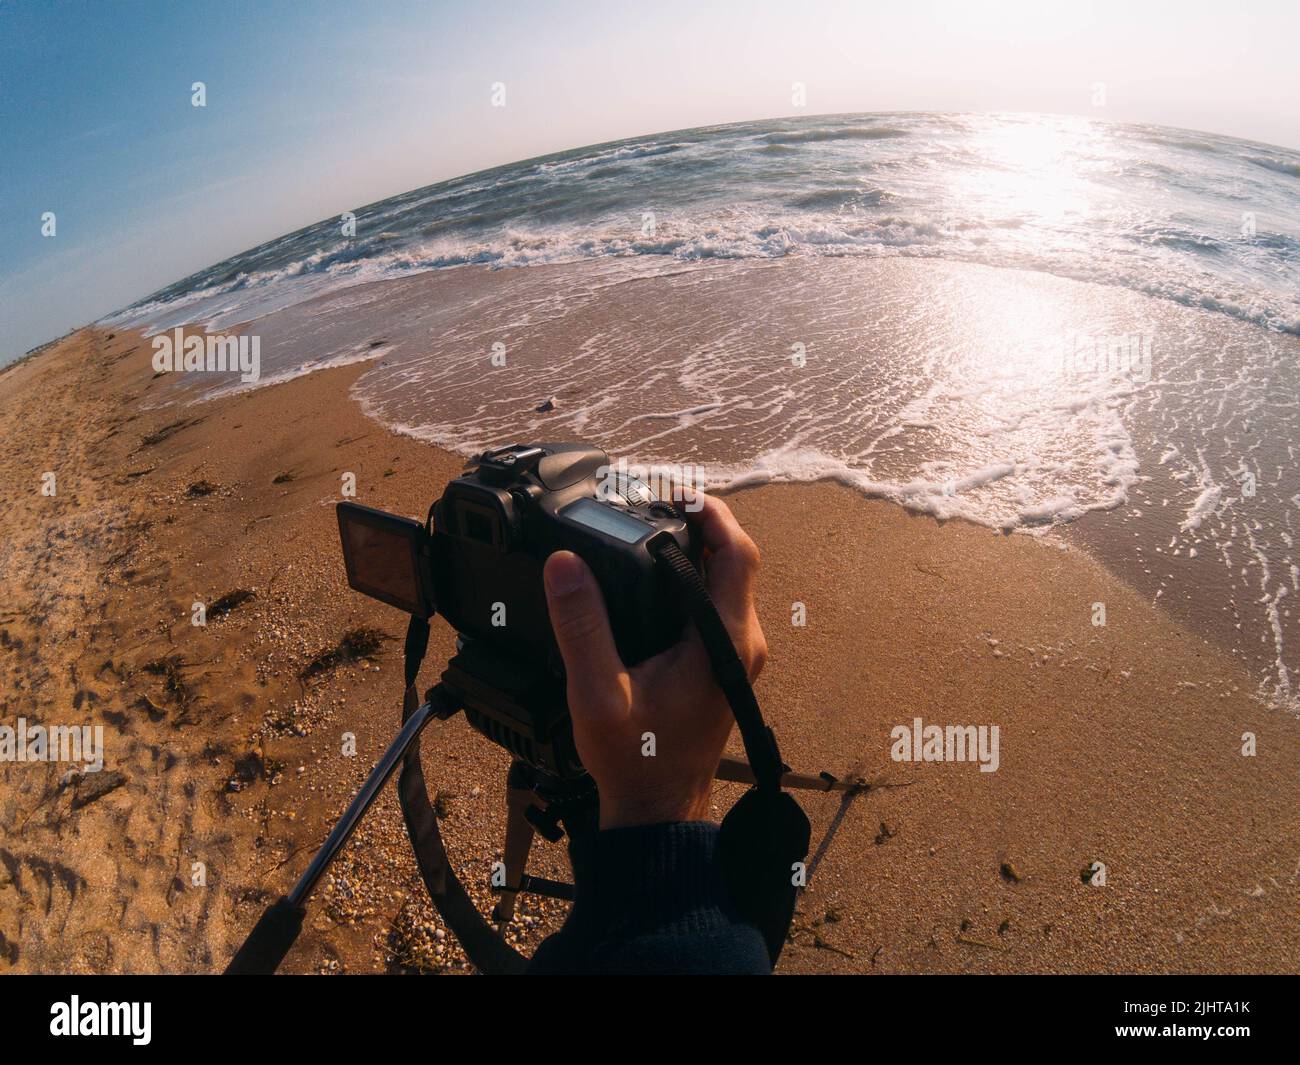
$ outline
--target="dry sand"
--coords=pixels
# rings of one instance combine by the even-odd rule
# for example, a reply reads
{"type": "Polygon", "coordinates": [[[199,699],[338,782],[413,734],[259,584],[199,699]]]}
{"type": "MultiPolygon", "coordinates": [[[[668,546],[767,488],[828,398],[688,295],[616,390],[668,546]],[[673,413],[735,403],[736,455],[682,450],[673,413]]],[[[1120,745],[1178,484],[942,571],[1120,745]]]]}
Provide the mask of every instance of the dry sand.
{"type": "MultiPolygon", "coordinates": [[[[865,775],[875,786],[845,804],[829,794],[804,796],[817,853],[782,972],[975,972],[1296,971],[1300,962],[1300,722],[1256,704],[1238,664],[1176,624],[1083,553],[1055,542],[918,517],[835,486],[762,486],[728,499],[765,554],[759,608],[772,651],[758,694],[795,768],[865,775]],[[912,722],[1000,726],[1000,767],[890,761],[890,729],[912,722]],[[1107,867],[1104,887],[1084,882],[1094,861],[1107,867]],[[1107,626],[1092,626],[1092,603],[1106,603],[1107,626]],[[1257,756],[1241,755],[1244,731],[1257,736],[1257,756]],[[791,625],[793,603],[806,605],[807,625],[791,625]]],[[[344,367],[198,406],[158,406],[169,382],[155,378],[138,335],[87,329],[0,376],[0,475],[5,486],[0,611],[1,723],[103,724],[108,777],[65,780],[66,764],[0,763],[0,972],[208,972],[222,967],[266,902],[288,888],[395,730],[400,694],[400,615],[346,588],[333,513],[344,471],[356,473],[359,501],[420,517],[461,461],[367,420],[347,393],[364,366],[344,367]],[[359,626],[387,634],[376,651],[299,679],[306,665],[359,626]],[[244,590],[253,596],[201,628],[191,624],[192,605],[244,590]],[[57,495],[41,495],[43,472],[56,472],[57,495]]],[[[390,788],[317,895],[288,972],[464,970],[464,960],[425,900],[390,788]]],[[[505,756],[455,719],[426,734],[425,772],[440,790],[449,848],[482,902],[502,832],[505,756]]],[[[563,918],[563,905],[527,900],[510,934],[528,951],[563,918]]],[[[564,876],[563,848],[541,844],[530,872],[564,876]]],[[[452,646],[449,630],[437,625],[424,680],[452,646]]],[[[719,817],[739,789],[718,785],[719,817]]]]}

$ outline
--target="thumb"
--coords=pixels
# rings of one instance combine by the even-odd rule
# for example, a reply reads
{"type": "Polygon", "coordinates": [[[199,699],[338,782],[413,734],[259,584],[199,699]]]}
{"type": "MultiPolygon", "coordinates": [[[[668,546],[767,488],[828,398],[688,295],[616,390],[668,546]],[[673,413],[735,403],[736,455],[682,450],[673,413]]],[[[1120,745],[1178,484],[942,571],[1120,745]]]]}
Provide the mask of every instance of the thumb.
{"type": "Polygon", "coordinates": [[[544,570],[544,581],[550,619],[566,669],[570,705],[580,704],[579,713],[586,707],[615,704],[626,699],[626,691],[621,681],[625,668],[617,651],[601,591],[588,565],[570,551],[556,551],[548,557],[544,570]]]}

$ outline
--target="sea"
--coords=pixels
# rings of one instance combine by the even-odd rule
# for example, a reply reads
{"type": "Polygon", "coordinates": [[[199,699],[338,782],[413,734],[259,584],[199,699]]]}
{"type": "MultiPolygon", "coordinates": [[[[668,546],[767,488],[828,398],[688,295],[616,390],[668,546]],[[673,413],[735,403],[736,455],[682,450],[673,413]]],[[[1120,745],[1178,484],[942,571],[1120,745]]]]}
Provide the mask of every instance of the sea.
{"type": "Polygon", "coordinates": [[[1300,152],[1215,134],[1054,116],[903,113],[785,118],[676,131],[576,149],[435,183],[286,234],[185,278],[106,318],[105,324],[162,332],[183,324],[261,337],[261,378],[252,384],[218,374],[174,395],[188,403],[350,362],[368,362],[352,393],[369,414],[392,428],[466,454],[514,440],[588,439],[635,464],[687,464],[713,486],[828,479],[936,518],[1082,543],[1148,596],[1243,659],[1267,704],[1296,713],[1298,433],[1300,394],[1300,152]]]}

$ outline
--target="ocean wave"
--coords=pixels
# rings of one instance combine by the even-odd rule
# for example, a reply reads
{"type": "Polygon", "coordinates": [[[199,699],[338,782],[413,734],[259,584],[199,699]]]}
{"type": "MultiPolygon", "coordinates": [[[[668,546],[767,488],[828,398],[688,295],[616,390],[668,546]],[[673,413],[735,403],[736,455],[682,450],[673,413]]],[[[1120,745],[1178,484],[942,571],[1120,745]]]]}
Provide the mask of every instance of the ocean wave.
{"type": "Polygon", "coordinates": [[[1300,228],[1292,178],[1300,174],[1300,154],[1185,131],[979,116],[885,115],[742,123],[596,146],[508,165],[417,189],[357,211],[357,237],[341,240],[336,218],[287,234],[165,288],[110,319],[177,318],[186,310],[250,315],[343,285],[457,266],[520,267],[590,258],[658,257],[676,263],[797,254],[937,257],[1024,269],[1119,286],[1289,332],[1300,332],[1300,247],[1290,233],[1300,228]],[[1237,233],[1247,217],[1226,205],[1250,206],[1259,230],[1247,239],[1237,233]],[[1205,168],[1189,166],[1189,150],[1207,154],[1205,168]]]}
{"type": "MultiPolygon", "coordinates": [[[[830,209],[871,200],[872,192],[839,189],[808,193],[808,200],[818,200],[823,213],[688,220],[658,226],[654,235],[641,236],[626,225],[615,229],[565,228],[512,231],[492,240],[462,240],[447,232],[426,242],[383,253],[342,246],[321,250],[276,270],[241,273],[218,284],[174,298],[151,301],[111,317],[119,325],[163,314],[168,322],[183,320],[180,311],[236,292],[257,295],[292,281],[315,281],[301,293],[305,299],[332,283],[349,284],[399,277],[428,270],[475,265],[497,269],[572,262],[595,258],[655,257],[678,263],[753,258],[777,258],[799,253],[831,257],[899,255],[950,259],[998,267],[1030,270],[1129,289],[1154,297],[1219,313],[1281,332],[1300,336],[1300,302],[1257,292],[1208,274],[1200,267],[1182,273],[1145,271],[1130,257],[1082,256],[1075,260],[1040,253],[1031,248],[1003,246],[983,238],[988,231],[1021,229],[1025,222],[1015,218],[987,221],[892,214],[878,217],[833,213],[830,209]]],[[[1221,257],[1224,245],[1186,232],[1136,232],[1133,240],[1143,245],[1221,257]]]]}
{"type": "Polygon", "coordinates": [[[1293,177],[1300,177],[1300,161],[1294,161],[1266,156],[1245,156],[1246,160],[1252,164],[1278,173],[1293,177]]]}
{"type": "Polygon", "coordinates": [[[856,186],[831,188],[817,190],[800,195],[789,201],[789,207],[805,209],[836,209],[851,204],[861,206],[875,206],[887,202],[892,196],[884,189],[866,189],[856,186]]]}
{"type": "Polygon", "coordinates": [[[683,143],[647,144],[620,145],[592,154],[573,157],[561,157],[539,162],[535,166],[535,173],[546,175],[599,164],[630,161],[667,155],[685,150],[689,145],[683,143]]]}
{"type": "Polygon", "coordinates": [[[793,145],[830,142],[845,140],[860,140],[867,141],[909,136],[908,131],[893,127],[851,127],[838,129],[830,128],[785,132],[776,132],[763,135],[760,139],[768,145],[793,145]]]}
{"type": "Polygon", "coordinates": [[[1174,131],[1154,131],[1143,129],[1138,132],[1135,139],[1161,147],[1178,149],[1199,153],[1214,154],[1219,152],[1221,148],[1205,140],[1186,136],[1174,131]]]}
{"type": "Polygon", "coordinates": [[[1144,223],[1134,227],[1133,238],[1145,244],[1154,245],[1201,254],[1222,254],[1227,250],[1224,242],[1208,235],[1178,228],[1169,228],[1158,224],[1144,223]]]}

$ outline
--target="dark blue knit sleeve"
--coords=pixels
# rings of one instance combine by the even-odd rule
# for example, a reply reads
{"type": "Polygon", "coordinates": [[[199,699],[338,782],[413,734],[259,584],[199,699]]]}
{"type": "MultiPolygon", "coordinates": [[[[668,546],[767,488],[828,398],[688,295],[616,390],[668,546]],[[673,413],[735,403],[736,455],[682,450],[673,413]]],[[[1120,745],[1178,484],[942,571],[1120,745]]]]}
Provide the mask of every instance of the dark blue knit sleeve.
{"type": "Polygon", "coordinates": [[[527,970],[533,974],[767,974],[771,968],[762,936],[755,927],[740,920],[727,900],[717,855],[718,826],[703,822],[680,822],[600,831],[574,840],[570,848],[576,887],[575,904],[563,928],[540,945],[527,970]]]}

